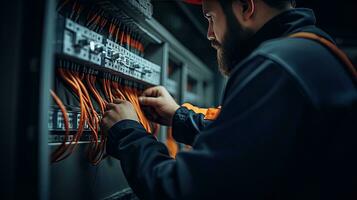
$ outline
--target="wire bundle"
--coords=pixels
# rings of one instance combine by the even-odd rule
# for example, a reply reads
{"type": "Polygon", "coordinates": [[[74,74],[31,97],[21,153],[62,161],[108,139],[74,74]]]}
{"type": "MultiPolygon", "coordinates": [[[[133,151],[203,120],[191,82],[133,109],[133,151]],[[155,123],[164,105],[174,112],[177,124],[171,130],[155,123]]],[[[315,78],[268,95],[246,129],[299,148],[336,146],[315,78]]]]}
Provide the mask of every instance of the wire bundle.
{"type": "Polygon", "coordinates": [[[117,19],[113,18],[109,26],[109,31],[108,38],[113,41],[126,48],[130,51],[138,55],[143,56],[144,54],[144,46],[139,35],[131,31],[132,30],[128,27],[119,22],[117,19]]]}
{"type": "Polygon", "coordinates": [[[91,140],[88,147],[87,154],[88,160],[94,165],[99,163],[104,156],[106,137],[105,133],[100,128],[100,117],[104,114],[107,103],[112,102],[116,99],[121,99],[131,102],[138,116],[140,122],[149,133],[156,134],[159,128],[157,124],[152,124],[146,117],[140,106],[138,98],[142,91],[135,85],[123,85],[121,79],[121,78],[104,73],[102,78],[98,78],[98,73],[93,70],[85,72],[79,72],[79,66],[75,65],[68,69],[68,63],[64,64],[61,66],[59,66],[57,72],[62,81],[70,90],[78,100],[79,104],[80,115],[78,123],[78,128],[72,140],[67,143],[69,132],[69,124],[68,113],[64,105],[58,96],[52,90],[51,93],[56,103],[59,107],[64,117],[65,129],[65,138],[62,143],[52,154],[51,162],[58,162],[68,157],[76,148],[85,131],[85,126],[88,125],[91,136],[91,140]]]}
{"type": "Polygon", "coordinates": [[[96,6],[89,8],[83,5],[77,0],[63,0],[59,2],[57,7],[57,11],[62,13],[66,17],[78,23],[83,20],[82,24],[94,31],[100,34],[107,34],[108,38],[113,41],[124,47],[130,51],[138,55],[143,56],[144,54],[144,45],[142,39],[139,34],[134,32],[130,27],[125,25],[118,20],[117,18],[113,17],[106,16],[105,11],[101,9],[96,6]]]}

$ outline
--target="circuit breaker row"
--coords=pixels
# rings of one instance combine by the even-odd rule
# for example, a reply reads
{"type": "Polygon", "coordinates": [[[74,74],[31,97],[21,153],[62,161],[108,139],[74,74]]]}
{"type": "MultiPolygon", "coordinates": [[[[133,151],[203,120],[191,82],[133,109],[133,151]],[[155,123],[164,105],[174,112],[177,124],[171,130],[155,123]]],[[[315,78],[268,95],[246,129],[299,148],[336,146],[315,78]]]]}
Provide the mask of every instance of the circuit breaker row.
{"type": "Polygon", "coordinates": [[[63,34],[63,42],[58,52],[93,64],[99,67],[132,77],[133,78],[154,85],[160,84],[161,67],[131,52],[118,44],[87,28],[74,22],[69,19],[65,19],[65,28],[63,34]]]}
{"type": "MultiPolygon", "coordinates": [[[[62,134],[57,135],[55,134],[51,134],[48,139],[48,143],[55,143],[70,142],[72,141],[74,143],[75,136],[73,135],[69,135],[66,137],[62,134]]],[[[92,141],[92,134],[91,136],[90,132],[84,132],[80,139],[80,142],[88,142],[92,141]]],[[[98,135],[98,139],[100,142],[101,137],[102,136],[98,135]]]]}
{"type": "MultiPolygon", "coordinates": [[[[59,110],[50,110],[49,112],[49,116],[48,129],[51,131],[64,131],[65,129],[65,127],[63,115],[61,111],[59,110]]],[[[71,131],[75,131],[77,130],[79,126],[80,116],[80,112],[68,111],[67,113],[69,121],[69,130],[71,131]]],[[[89,132],[89,128],[87,123],[85,123],[84,128],[84,130],[88,130],[89,132]]]]}
{"type": "MultiPolygon", "coordinates": [[[[49,111],[49,116],[48,127],[49,131],[56,132],[61,132],[65,131],[64,118],[62,112],[59,110],[54,109],[49,111]]],[[[69,131],[77,131],[78,127],[79,127],[80,116],[81,116],[79,111],[68,111],[67,114],[69,121],[69,131]]],[[[50,134],[49,137],[49,143],[53,143],[62,142],[66,139],[67,143],[73,140],[75,136],[71,135],[70,134],[67,138],[62,134],[58,135],[54,134],[50,134]]],[[[82,135],[80,139],[82,141],[91,141],[91,136],[89,133],[90,129],[87,123],[86,124],[85,122],[84,127],[85,134],[82,135]]],[[[100,135],[97,136],[100,137],[100,135]]]]}

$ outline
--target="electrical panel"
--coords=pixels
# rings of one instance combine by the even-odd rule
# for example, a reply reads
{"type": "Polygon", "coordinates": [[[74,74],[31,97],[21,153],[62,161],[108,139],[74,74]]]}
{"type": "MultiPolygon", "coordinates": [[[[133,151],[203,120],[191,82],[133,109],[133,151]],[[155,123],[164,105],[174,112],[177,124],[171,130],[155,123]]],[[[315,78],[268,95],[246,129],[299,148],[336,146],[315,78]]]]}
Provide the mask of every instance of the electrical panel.
{"type": "MultiPolygon", "coordinates": [[[[154,62],[145,57],[145,48],[152,45],[160,45],[160,42],[152,40],[149,33],[144,31],[135,20],[128,16],[128,12],[140,14],[143,18],[152,18],[152,6],[149,0],[135,1],[90,1],[60,0],[58,4],[56,51],[56,81],[54,94],[58,95],[57,99],[61,99],[67,108],[65,113],[55,104],[50,108],[48,129],[53,133],[49,136],[49,143],[70,142],[75,139],[74,143],[83,142],[92,142],[95,136],[97,142],[100,141],[100,133],[99,121],[103,112],[103,104],[119,97],[128,100],[138,96],[145,88],[160,84],[162,67],[158,61],[154,62]],[[88,114],[88,108],[83,109],[83,102],[95,110],[94,114],[88,114]],[[81,119],[81,113],[86,109],[87,114],[81,119]],[[81,133],[79,138],[74,136],[79,129],[81,133]],[[78,84],[79,90],[72,84],[73,80],[78,84]],[[95,124],[91,122],[91,118],[97,118],[95,124]],[[87,96],[79,97],[84,91],[87,96]],[[67,129],[67,136],[63,135],[67,129]],[[121,90],[126,90],[123,95],[121,90]],[[97,132],[94,136],[91,132],[97,132]],[[114,92],[120,93],[115,96],[114,92]],[[102,82],[107,85],[102,86],[102,82]]],[[[152,125],[147,125],[146,128],[151,129],[152,125]]],[[[142,114],[140,118],[146,118],[142,114]]]]}
{"type": "Polygon", "coordinates": [[[100,199],[109,198],[116,191],[115,199],[138,199],[129,188],[120,167],[119,161],[109,158],[105,154],[106,135],[101,128],[101,120],[106,108],[106,104],[118,99],[130,101],[134,106],[140,121],[149,134],[158,135],[160,130],[159,126],[149,121],[146,117],[138,102],[138,98],[145,89],[162,83],[163,54],[164,42],[153,38],[153,34],[141,27],[140,22],[152,18],[152,6],[149,0],[115,0],[111,1],[83,0],[59,0],[57,5],[54,71],[54,83],[51,91],[51,95],[53,100],[48,112],[48,143],[50,148],[52,165],[51,170],[51,199],[100,199]],[[85,177],[79,176],[78,171],[82,171],[90,177],[97,177],[94,182],[97,186],[93,190],[85,177]],[[91,191],[77,193],[67,186],[69,181],[81,191],[91,191]],[[69,193],[62,193],[65,189],[69,193]],[[134,20],[133,14],[138,18],[134,20]]]}
{"type": "MultiPolygon", "coordinates": [[[[171,155],[174,156],[180,149],[172,137],[170,128],[162,127],[148,120],[137,99],[145,89],[157,85],[164,85],[180,105],[187,97],[186,91],[187,85],[192,86],[187,81],[189,76],[187,66],[193,66],[204,72],[201,76],[206,76],[207,82],[211,82],[211,74],[201,68],[206,68],[191,52],[179,45],[177,50],[170,49],[179,43],[171,36],[169,32],[152,18],[153,10],[150,0],[59,0],[57,7],[54,71],[54,82],[51,92],[53,101],[48,112],[48,128],[49,132],[48,141],[51,153],[51,173],[53,180],[51,184],[51,192],[53,199],[76,199],[80,198],[109,199],[137,199],[130,189],[121,170],[119,161],[107,157],[105,151],[106,135],[101,128],[100,122],[108,103],[112,102],[117,98],[129,101],[133,104],[141,123],[149,134],[153,134],[162,142],[175,149],[171,155]],[[90,177],[97,177],[94,182],[98,184],[95,189],[87,183],[87,179],[74,172],[82,171],[90,177]],[[83,191],[91,190],[92,196],[86,193],[73,195],[74,191],[68,187],[68,181],[83,191]],[[72,191],[67,193],[59,192],[63,190],[72,191]]],[[[194,94],[197,90],[187,91],[194,94]]],[[[192,99],[194,104],[196,99],[192,99]]]]}

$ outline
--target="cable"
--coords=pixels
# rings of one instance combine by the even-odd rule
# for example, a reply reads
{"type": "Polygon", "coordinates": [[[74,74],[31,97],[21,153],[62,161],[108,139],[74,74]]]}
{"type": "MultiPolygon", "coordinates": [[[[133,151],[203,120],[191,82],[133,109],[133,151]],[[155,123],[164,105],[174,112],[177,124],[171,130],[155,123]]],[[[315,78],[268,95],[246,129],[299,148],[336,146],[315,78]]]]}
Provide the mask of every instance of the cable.
{"type": "Polygon", "coordinates": [[[106,85],[109,96],[109,98],[111,101],[112,103],[114,101],[114,97],[112,93],[111,86],[110,82],[111,82],[108,78],[106,81],[106,85]]]}
{"type": "MultiPolygon", "coordinates": [[[[97,136],[99,125],[99,121],[98,116],[90,100],[90,97],[87,90],[82,82],[78,73],[73,73],[72,71],[72,75],[69,72],[69,76],[73,77],[71,78],[77,82],[82,92],[83,97],[84,101],[82,106],[84,106],[86,111],[86,115],[88,119],[84,121],[88,123],[88,125],[91,130],[91,134],[92,136],[90,145],[88,146],[87,153],[88,158],[91,163],[95,165],[99,163],[101,160],[103,156],[103,150],[104,145],[99,145],[98,147],[98,136],[97,136]],[[94,114],[91,114],[91,110],[92,112],[94,114]]],[[[82,78],[84,78],[84,74],[82,74],[82,78]]]]}
{"type": "Polygon", "coordinates": [[[131,102],[135,109],[138,115],[139,120],[142,125],[143,125],[147,132],[151,133],[151,128],[149,122],[143,113],[141,109],[140,104],[138,100],[138,93],[134,90],[129,87],[125,87],[123,88],[124,94],[127,100],[131,102]]]}
{"type": "Polygon", "coordinates": [[[100,108],[100,110],[102,114],[104,113],[106,104],[107,104],[100,95],[95,86],[95,83],[96,77],[92,75],[87,74],[86,77],[86,82],[91,92],[94,96],[100,108]]]}
{"type": "Polygon", "coordinates": [[[54,100],[56,104],[57,104],[61,111],[63,116],[64,126],[65,130],[64,139],[61,144],[51,155],[51,162],[58,162],[58,159],[63,155],[66,150],[66,144],[67,138],[69,134],[69,120],[68,113],[66,109],[66,108],[61,100],[56,94],[53,90],[50,90],[50,93],[54,100]]]}
{"type": "Polygon", "coordinates": [[[82,92],[79,85],[78,84],[73,78],[72,80],[69,74],[68,75],[65,69],[59,68],[58,70],[59,74],[66,84],[70,86],[70,87],[75,93],[79,99],[80,107],[80,119],[77,132],[75,135],[74,140],[74,145],[71,145],[73,141],[72,139],[70,142],[70,152],[66,155],[62,157],[59,161],[64,159],[70,155],[74,151],[78,144],[79,138],[81,137],[84,130],[85,121],[86,117],[86,112],[85,108],[84,103],[82,92]]]}
{"type": "MultiPolygon", "coordinates": [[[[92,134],[91,142],[90,144],[94,143],[94,147],[90,145],[89,148],[88,153],[88,157],[90,161],[95,162],[96,162],[95,158],[98,150],[98,134],[99,120],[98,115],[92,104],[89,94],[81,79],[78,74],[79,73],[73,73],[72,76],[77,82],[83,92],[84,104],[86,109],[88,120],[86,120],[90,129],[91,129],[91,136],[92,134]],[[89,149],[93,148],[92,149],[92,150],[89,149]]],[[[84,78],[84,73],[83,76],[84,78]]]]}
{"type": "Polygon", "coordinates": [[[66,0],[62,1],[62,5],[61,2],[58,3],[57,8],[57,12],[60,12],[66,4],[68,4],[70,0],[66,0]]]}
{"type": "Polygon", "coordinates": [[[122,100],[125,100],[125,95],[120,91],[118,82],[114,81],[111,81],[112,87],[111,87],[113,90],[114,97],[122,100]]]}
{"type": "MultiPolygon", "coordinates": [[[[96,77],[92,75],[87,75],[87,84],[89,87],[90,91],[91,91],[100,107],[101,113],[103,115],[105,111],[105,108],[107,103],[101,96],[95,85],[96,79],[96,77]]],[[[101,140],[99,144],[99,158],[103,159],[104,150],[106,141],[106,137],[104,132],[102,129],[99,131],[101,136],[101,140]]]]}

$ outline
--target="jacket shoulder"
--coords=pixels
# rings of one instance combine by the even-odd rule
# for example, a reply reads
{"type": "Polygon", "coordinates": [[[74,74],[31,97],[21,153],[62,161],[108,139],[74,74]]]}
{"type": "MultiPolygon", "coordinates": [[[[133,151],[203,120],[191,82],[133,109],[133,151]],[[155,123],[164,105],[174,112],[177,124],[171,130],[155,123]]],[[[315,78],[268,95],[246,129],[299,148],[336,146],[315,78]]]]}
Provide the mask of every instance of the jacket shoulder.
{"type": "Polygon", "coordinates": [[[316,41],[300,38],[278,38],[280,39],[271,40],[264,43],[253,52],[252,57],[260,56],[272,61],[285,70],[296,82],[303,91],[309,97],[313,104],[319,107],[329,107],[333,104],[345,104],[347,103],[352,104],[356,102],[357,96],[356,87],[349,73],[339,59],[326,47],[316,41]]]}

